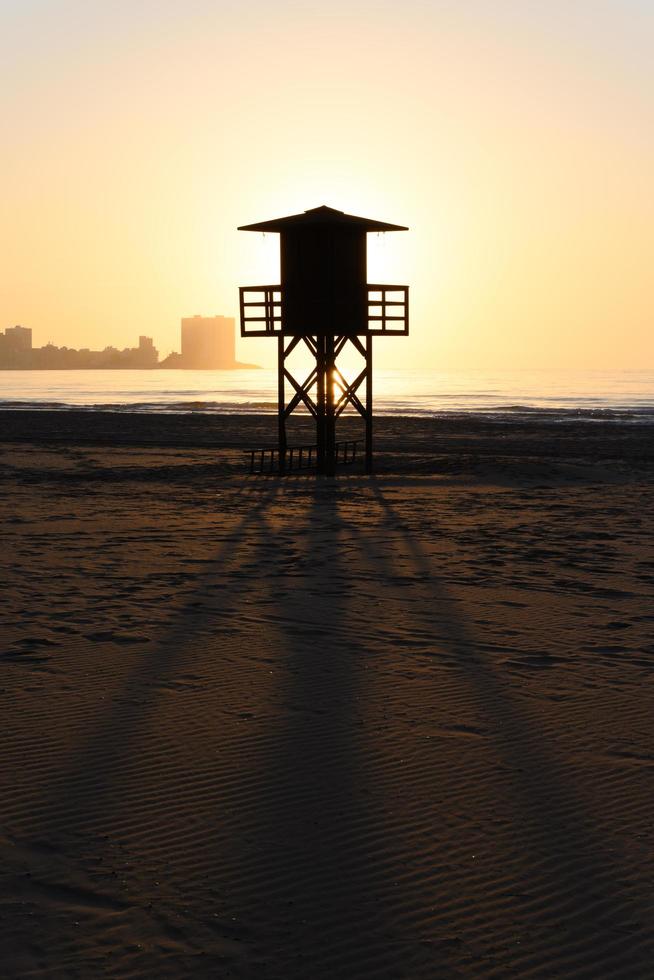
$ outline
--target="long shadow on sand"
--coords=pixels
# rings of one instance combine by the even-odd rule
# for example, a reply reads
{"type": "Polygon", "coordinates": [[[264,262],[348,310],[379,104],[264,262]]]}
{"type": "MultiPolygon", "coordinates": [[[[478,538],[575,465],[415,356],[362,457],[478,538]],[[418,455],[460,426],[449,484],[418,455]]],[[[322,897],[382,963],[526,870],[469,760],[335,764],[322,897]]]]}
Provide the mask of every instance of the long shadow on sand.
{"type": "MultiPolygon", "coordinates": [[[[237,560],[240,545],[271,505],[280,490],[277,484],[264,484],[252,496],[252,504],[205,569],[195,580],[193,591],[181,608],[174,612],[160,639],[138,658],[122,683],[123,691],[138,695],[126,701],[115,695],[93,724],[85,740],[61,772],[53,772],[41,804],[34,808],[34,818],[29,822],[36,830],[45,829],[53,816],[63,814],[67,828],[72,831],[84,827],[91,814],[109,813],[119,805],[118,790],[125,768],[161,698],[162,683],[193,663],[193,651],[189,649],[192,638],[215,621],[215,612],[209,605],[200,603],[199,597],[206,598],[207,584],[237,560]]],[[[238,616],[242,596],[235,593],[224,598],[223,610],[225,617],[238,616]]]]}
{"type": "MultiPolygon", "coordinates": [[[[140,657],[122,684],[132,700],[118,699],[99,716],[85,740],[63,771],[53,773],[28,825],[35,839],[43,838],[54,824],[82,837],[108,833],[128,820],[138,825],[140,811],[148,811],[148,788],[140,799],[131,774],[156,721],[165,682],[194,667],[200,635],[218,664],[211,695],[216,711],[230,698],[232,708],[259,705],[269,719],[252,737],[245,730],[235,746],[218,795],[219,811],[201,816],[206,829],[190,857],[188,840],[180,835],[177,854],[173,843],[168,860],[187,897],[196,890],[203,917],[212,916],[207,881],[219,889],[231,912],[229,925],[213,940],[203,923],[200,932],[206,943],[201,962],[193,955],[193,975],[212,976],[228,962],[233,976],[393,977],[401,975],[449,975],[444,952],[424,948],[407,925],[398,933],[388,892],[397,891],[377,813],[369,804],[365,719],[357,707],[367,665],[366,636],[352,629],[357,610],[350,608],[354,575],[343,554],[351,528],[336,498],[335,485],[298,481],[285,486],[300,499],[298,522],[288,526],[282,509],[272,518],[281,491],[277,484],[265,486],[203,574],[196,579],[193,594],[174,615],[162,638],[140,657]],[[244,597],[247,592],[271,613],[255,632],[257,637],[270,636],[278,681],[272,691],[229,690],[229,664],[222,664],[221,629],[227,624],[237,627],[230,643],[239,645],[240,660],[256,657],[251,627],[243,623],[244,597]],[[210,589],[217,574],[229,585],[220,594],[219,617],[210,589]],[[240,564],[258,571],[249,582],[228,573],[240,564]],[[225,952],[224,938],[238,940],[240,949],[225,952]],[[295,546],[291,569],[283,554],[290,542],[295,546]]],[[[223,750],[226,745],[219,721],[207,734],[223,750]]],[[[188,929],[189,948],[197,954],[198,932],[188,929]]],[[[193,823],[197,816],[187,809],[185,820],[193,823]]],[[[178,786],[177,804],[187,788],[178,786]]]]}
{"type": "MultiPolygon", "coordinates": [[[[374,767],[384,765],[362,698],[375,648],[366,630],[357,623],[358,604],[366,600],[357,576],[366,565],[380,583],[391,581],[398,571],[395,553],[411,563],[425,600],[411,606],[423,629],[439,636],[462,676],[461,681],[491,718],[499,757],[514,773],[511,804],[527,845],[551,855],[528,875],[538,902],[556,901],[572,958],[584,946],[583,963],[574,976],[620,975],[649,977],[650,960],[630,925],[646,918],[635,897],[618,890],[620,872],[593,830],[593,820],[565,779],[560,761],[547,747],[534,721],[517,705],[481,653],[426,551],[402,522],[379,485],[371,480],[369,497],[382,529],[370,534],[349,511],[348,483],[296,481],[264,486],[195,586],[195,593],[174,616],[158,643],[139,659],[124,684],[143,696],[107,709],[63,772],[54,773],[30,824],[37,836],[53,818],[79,831],[106,826],[123,805],[125,770],[156,718],[162,683],[193,664],[201,631],[217,659],[221,657],[222,628],[231,623],[242,661],[257,657],[257,636],[266,636],[275,670],[274,684],[249,692],[217,683],[231,671],[228,662],[218,670],[210,700],[216,710],[226,701],[255,701],[267,719],[226,746],[232,765],[217,798],[221,807],[204,808],[195,861],[185,851],[178,874],[187,895],[207,903],[206,881],[223,886],[234,918],[245,924],[240,952],[214,958],[209,936],[202,964],[194,960],[193,975],[212,976],[227,963],[235,977],[446,977],[459,975],[459,959],[428,933],[433,906],[450,901],[426,868],[427,888],[403,876],[403,861],[420,857],[410,853],[410,835],[389,847],[388,826],[372,799],[380,790],[374,767]],[[243,621],[244,580],[228,574],[240,561],[261,571],[249,585],[265,616],[257,629],[243,621]],[[226,582],[218,613],[209,587],[217,574],[226,582]],[[292,529],[285,518],[284,497],[296,499],[292,529]]],[[[548,964],[527,959],[523,969],[546,977],[548,964]]],[[[222,744],[219,722],[206,736],[222,744]]],[[[386,613],[379,607],[380,628],[386,613]]]]}
{"type": "MultiPolygon", "coordinates": [[[[476,638],[416,534],[406,528],[378,482],[370,481],[371,493],[394,533],[399,550],[410,559],[416,579],[422,583],[432,599],[419,605],[426,628],[439,635],[466,687],[487,718],[500,764],[511,771],[513,824],[526,849],[521,889],[532,894],[535,907],[541,906],[554,920],[562,923],[549,960],[539,962],[527,947],[516,960],[524,963],[523,969],[544,976],[558,968],[572,970],[577,977],[617,976],[644,977],[651,975],[652,947],[649,929],[641,929],[651,916],[646,902],[629,887],[613,849],[597,829],[601,798],[594,801],[597,811],[577,794],[572,780],[574,771],[549,743],[536,717],[522,708],[479,647],[476,638]]],[[[382,570],[383,578],[393,574],[393,567],[370,536],[358,535],[371,565],[382,570]]]]}
{"type": "MultiPolygon", "coordinates": [[[[243,917],[257,923],[261,955],[257,962],[257,976],[297,977],[385,978],[452,975],[446,951],[424,943],[408,921],[400,925],[393,911],[398,902],[397,870],[389,859],[386,834],[371,792],[377,756],[362,702],[370,657],[364,626],[357,628],[356,575],[352,552],[353,528],[335,484],[319,482],[302,490],[308,506],[294,531],[304,550],[291,578],[271,581],[280,609],[277,629],[278,663],[283,679],[277,690],[274,726],[251,760],[254,792],[235,853],[244,886],[238,901],[243,917]]],[[[217,874],[226,856],[214,855],[217,874]]]]}

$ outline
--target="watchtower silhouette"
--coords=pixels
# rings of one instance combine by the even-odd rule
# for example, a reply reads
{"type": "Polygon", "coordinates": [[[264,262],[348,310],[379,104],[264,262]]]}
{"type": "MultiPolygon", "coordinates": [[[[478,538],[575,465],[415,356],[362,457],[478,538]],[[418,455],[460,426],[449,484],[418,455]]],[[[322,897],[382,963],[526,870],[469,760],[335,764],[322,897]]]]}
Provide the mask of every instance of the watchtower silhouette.
{"type": "Polygon", "coordinates": [[[242,226],[237,230],[280,233],[280,284],[240,287],[240,311],[241,337],[272,336],[278,337],[278,410],[279,470],[284,473],[287,452],[286,419],[302,404],[316,419],[318,472],[333,476],[336,463],[335,421],[349,404],[365,419],[365,472],[371,472],[373,427],[372,342],[375,336],[408,335],[408,286],[367,283],[367,232],[406,231],[406,227],[354,216],[323,206],[296,215],[242,226]],[[303,382],[294,377],[287,364],[288,358],[298,345],[304,342],[316,364],[303,382]],[[349,342],[365,360],[363,370],[348,384],[336,361],[349,342]],[[285,381],[294,389],[290,401],[286,403],[285,381]],[[365,402],[356,393],[365,381],[365,402]]]}

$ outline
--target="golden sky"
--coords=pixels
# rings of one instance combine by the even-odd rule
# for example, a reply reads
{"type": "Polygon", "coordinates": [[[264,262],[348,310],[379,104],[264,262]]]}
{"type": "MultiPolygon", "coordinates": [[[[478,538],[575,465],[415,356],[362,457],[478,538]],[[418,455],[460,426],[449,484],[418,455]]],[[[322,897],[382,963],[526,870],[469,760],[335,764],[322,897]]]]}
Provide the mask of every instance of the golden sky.
{"type": "MultiPolygon", "coordinates": [[[[140,333],[150,334],[163,354],[179,347],[179,319],[194,313],[236,315],[239,285],[277,281],[277,238],[237,232],[235,226],[324,205],[408,226],[411,231],[369,238],[369,279],[411,284],[411,337],[377,343],[376,364],[427,368],[654,367],[654,193],[654,4],[649,0],[441,0],[343,0],[263,3],[226,0],[5,0],[0,6],[0,51],[2,131],[0,328],[17,323],[32,327],[35,344],[134,346],[140,333]]],[[[274,343],[250,340],[237,343],[240,359],[271,364],[277,352],[274,343]]]]}

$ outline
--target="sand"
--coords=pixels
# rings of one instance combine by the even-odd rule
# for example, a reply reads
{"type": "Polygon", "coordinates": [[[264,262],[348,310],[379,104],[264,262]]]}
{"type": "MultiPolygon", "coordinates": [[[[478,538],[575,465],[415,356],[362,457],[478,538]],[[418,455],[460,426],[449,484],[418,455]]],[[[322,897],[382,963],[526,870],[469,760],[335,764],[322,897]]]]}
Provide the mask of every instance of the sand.
{"type": "Polygon", "coordinates": [[[512,977],[654,977],[654,732],[654,503],[651,428],[608,421],[379,420],[378,472],[373,478],[345,469],[337,478],[248,476],[242,449],[273,437],[272,419],[0,412],[3,634],[0,649],[0,972],[3,977],[399,978],[512,977]]]}

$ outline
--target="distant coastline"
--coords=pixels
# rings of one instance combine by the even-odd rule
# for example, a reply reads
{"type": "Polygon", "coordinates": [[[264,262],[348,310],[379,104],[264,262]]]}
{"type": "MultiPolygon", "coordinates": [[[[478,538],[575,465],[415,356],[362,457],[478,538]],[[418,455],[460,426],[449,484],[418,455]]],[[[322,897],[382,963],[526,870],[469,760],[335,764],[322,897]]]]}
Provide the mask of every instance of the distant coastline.
{"type": "Polygon", "coordinates": [[[228,371],[245,370],[262,370],[261,365],[236,361],[229,365],[211,366],[206,367],[188,366],[182,364],[167,364],[163,362],[150,365],[120,364],[112,364],[108,363],[93,365],[46,365],[22,366],[0,364],[0,371],[26,372],[41,371],[74,371],[103,370],[122,371],[145,370],[189,371],[224,370],[228,371]]]}
{"type": "Polygon", "coordinates": [[[101,370],[152,370],[156,369],[177,370],[243,370],[260,369],[259,365],[240,362],[235,359],[235,323],[233,318],[220,316],[206,317],[198,315],[181,319],[181,352],[172,352],[160,362],[158,352],[151,337],[140,335],[138,347],[119,349],[110,345],[101,350],[76,349],[50,344],[36,348],[32,346],[32,329],[18,325],[0,331],[0,370],[22,371],[101,370]]]}

